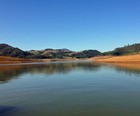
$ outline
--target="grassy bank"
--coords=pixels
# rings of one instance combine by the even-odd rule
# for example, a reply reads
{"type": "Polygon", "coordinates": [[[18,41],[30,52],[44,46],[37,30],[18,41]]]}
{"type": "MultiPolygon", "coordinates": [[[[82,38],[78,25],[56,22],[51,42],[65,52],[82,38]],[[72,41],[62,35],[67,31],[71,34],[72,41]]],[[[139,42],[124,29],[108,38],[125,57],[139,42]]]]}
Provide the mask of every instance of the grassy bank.
{"type": "Polygon", "coordinates": [[[36,59],[28,59],[18,58],[12,57],[0,56],[0,64],[12,64],[25,63],[39,62],[41,62],[41,60],[36,60],[38,59],[34,60],[36,59]]]}
{"type": "Polygon", "coordinates": [[[63,61],[67,61],[78,60],[76,58],[72,58],[68,57],[63,59],[56,58],[52,59],[28,59],[20,58],[10,57],[4,56],[0,56],[0,64],[14,64],[27,63],[40,62],[50,62],[63,61]]]}
{"type": "Polygon", "coordinates": [[[140,65],[140,54],[134,54],[136,55],[132,55],[120,56],[105,56],[95,57],[88,59],[90,60],[98,62],[111,63],[139,63],[140,65]]]}

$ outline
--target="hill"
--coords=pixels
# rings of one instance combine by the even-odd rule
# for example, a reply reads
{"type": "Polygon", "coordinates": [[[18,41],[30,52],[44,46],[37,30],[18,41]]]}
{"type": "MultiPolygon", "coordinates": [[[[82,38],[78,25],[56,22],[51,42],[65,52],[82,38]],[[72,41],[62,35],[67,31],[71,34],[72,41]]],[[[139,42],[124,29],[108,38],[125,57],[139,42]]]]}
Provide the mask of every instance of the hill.
{"type": "Polygon", "coordinates": [[[16,48],[6,44],[0,44],[0,56],[8,56],[13,57],[24,58],[28,56],[29,55],[31,55],[29,53],[22,50],[18,48],[16,48]]]}
{"type": "Polygon", "coordinates": [[[35,58],[63,58],[67,57],[78,58],[88,58],[101,55],[101,52],[100,52],[96,50],[85,50],[80,52],[76,52],[66,49],[47,49],[43,50],[32,50],[28,52],[34,55],[31,56],[31,58],[37,57],[35,58]]]}
{"type": "Polygon", "coordinates": [[[62,58],[70,56],[70,54],[74,53],[73,52],[67,49],[47,49],[43,50],[30,50],[29,53],[33,55],[28,56],[31,58],[62,58]]]}
{"type": "Polygon", "coordinates": [[[86,50],[79,52],[75,52],[65,48],[61,49],[52,49],[50,48],[42,50],[36,50],[24,51],[18,48],[10,46],[11,45],[4,44],[0,44],[0,56],[8,56],[12,57],[25,58],[40,59],[49,59],[58,58],[62,59],[67,57],[78,58],[88,58],[101,55],[101,52],[100,52],[96,50],[86,50]]]}
{"type": "Polygon", "coordinates": [[[115,50],[103,53],[103,55],[111,55],[118,56],[130,54],[140,53],[140,43],[135,44],[129,45],[122,47],[116,48],[115,50]]]}
{"type": "Polygon", "coordinates": [[[65,48],[61,49],[53,49],[49,48],[42,50],[36,50],[24,51],[18,48],[10,46],[11,45],[4,44],[0,44],[0,56],[5,56],[21,58],[25,58],[40,59],[52,59],[57,58],[61,59],[68,58],[89,58],[99,56],[119,56],[131,54],[135,54],[140,53],[140,43],[137,44],[129,45],[122,47],[116,48],[115,50],[107,52],[101,53],[100,51],[96,50],[86,50],[79,52],[72,51],[68,49],[65,48]]]}
{"type": "Polygon", "coordinates": [[[102,53],[100,51],[96,50],[85,50],[80,52],[76,52],[72,54],[71,53],[71,57],[82,58],[89,58],[102,55],[102,53]]]}

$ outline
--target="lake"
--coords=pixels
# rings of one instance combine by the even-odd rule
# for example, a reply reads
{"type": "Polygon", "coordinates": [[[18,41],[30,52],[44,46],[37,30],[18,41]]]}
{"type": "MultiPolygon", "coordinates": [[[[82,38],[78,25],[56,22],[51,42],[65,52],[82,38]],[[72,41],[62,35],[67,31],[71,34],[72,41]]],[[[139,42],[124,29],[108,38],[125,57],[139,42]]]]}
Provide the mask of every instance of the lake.
{"type": "Polygon", "coordinates": [[[52,63],[40,64],[18,65],[10,65],[0,66],[0,116],[140,116],[140,69],[137,70],[129,68],[119,67],[111,65],[105,64],[99,64],[92,62],[84,61],[79,62],[66,62],[52,63]]]}

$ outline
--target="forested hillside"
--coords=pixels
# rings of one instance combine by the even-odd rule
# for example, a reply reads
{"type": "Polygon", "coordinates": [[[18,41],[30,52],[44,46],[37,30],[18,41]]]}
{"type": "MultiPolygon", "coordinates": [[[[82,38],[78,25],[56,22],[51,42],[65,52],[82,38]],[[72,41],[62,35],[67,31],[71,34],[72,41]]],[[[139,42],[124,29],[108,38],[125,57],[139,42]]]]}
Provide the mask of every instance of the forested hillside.
{"type": "Polygon", "coordinates": [[[122,47],[116,48],[115,50],[103,53],[103,55],[111,55],[118,56],[125,55],[129,54],[140,53],[140,43],[138,43],[136,44],[129,45],[122,47]]]}

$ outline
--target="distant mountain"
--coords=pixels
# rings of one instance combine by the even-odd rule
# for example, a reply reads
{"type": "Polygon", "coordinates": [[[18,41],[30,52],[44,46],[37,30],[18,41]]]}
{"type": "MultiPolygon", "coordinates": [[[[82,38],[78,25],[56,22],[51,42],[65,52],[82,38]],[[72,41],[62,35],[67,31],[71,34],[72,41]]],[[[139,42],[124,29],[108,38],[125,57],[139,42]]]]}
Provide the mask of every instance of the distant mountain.
{"type": "Polygon", "coordinates": [[[47,49],[43,50],[32,50],[28,52],[32,54],[33,54],[32,59],[33,57],[40,58],[61,58],[68,57],[83,58],[88,58],[101,55],[101,52],[100,52],[96,50],[85,50],[80,52],[76,52],[66,49],[47,49]]]}
{"type": "Polygon", "coordinates": [[[66,49],[52,49],[48,48],[50,49],[40,50],[32,50],[28,52],[33,55],[29,56],[32,58],[62,58],[67,57],[72,53],[74,53],[70,50],[66,49]]]}
{"type": "Polygon", "coordinates": [[[8,56],[15,57],[24,58],[29,55],[31,55],[29,53],[22,50],[18,48],[16,48],[6,44],[0,44],[0,56],[8,56]]]}
{"type": "Polygon", "coordinates": [[[77,52],[76,52],[71,55],[72,57],[81,58],[89,58],[101,55],[103,54],[99,51],[95,50],[83,50],[85,51],[77,52]]]}
{"type": "Polygon", "coordinates": [[[9,56],[23,58],[40,58],[38,59],[45,58],[63,58],[68,57],[83,58],[88,58],[96,56],[101,55],[101,52],[100,52],[96,50],[86,50],[79,52],[75,52],[65,48],[61,49],[53,49],[49,48],[42,50],[36,50],[24,51],[18,48],[16,48],[6,44],[0,44],[0,56],[9,56]]]}
{"type": "Polygon", "coordinates": [[[56,49],[56,50],[64,52],[73,52],[71,50],[64,48],[60,49],[56,49]]]}
{"type": "Polygon", "coordinates": [[[136,44],[129,45],[122,47],[116,48],[115,50],[103,53],[105,55],[113,55],[117,56],[130,54],[139,53],[140,53],[140,43],[138,43],[136,44]]]}
{"type": "Polygon", "coordinates": [[[39,59],[48,58],[62,58],[62,59],[66,57],[79,58],[88,58],[97,56],[106,55],[116,55],[114,56],[123,55],[136,53],[140,53],[140,43],[137,44],[129,45],[123,47],[117,48],[115,50],[107,52],[101,53],[100,51],[96,50],[86,50],[79,52],[75,52],[65,48],[61,49],[53,49],[49,48],[42,50],[36,50],[24,51],[18,48],[10,46],[11,45],[5,44],[0,44],[0,56],[7,56],[23,58],[32,58],[36,59],[35,58],[39,59]]]}

